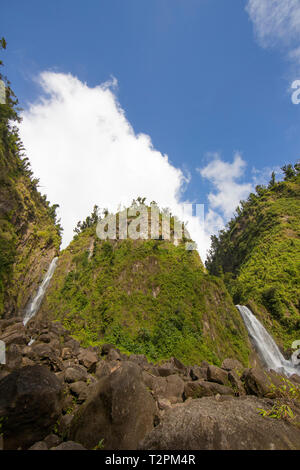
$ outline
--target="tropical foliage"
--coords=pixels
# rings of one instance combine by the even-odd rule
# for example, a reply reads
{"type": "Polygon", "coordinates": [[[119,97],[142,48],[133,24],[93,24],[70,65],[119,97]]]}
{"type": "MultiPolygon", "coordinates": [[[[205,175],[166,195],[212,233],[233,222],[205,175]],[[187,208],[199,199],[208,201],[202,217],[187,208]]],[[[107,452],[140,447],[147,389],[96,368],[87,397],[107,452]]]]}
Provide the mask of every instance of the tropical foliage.
{"type": "MultiPolygon", "coordinates": [[[[0,72],[0,78],[5,84],[6,99],[4,104],[0,104],[0,317],[3,313],[7,297],[16,300],[13,307],[17,309],[21,304],[20,282],[28,268],[41,254],[41,250],[53,246],[58,250],[60,245],[62,229],[56,215],[57,205],[51,205],[45,196],[41,195],[38,190],[38,181],[34,176],[19,137],[17,125],[20,120],[18,112],[18,102],[11,88],[9,81],[0,72]],[[19,248],[22,239],[22,252],[19,248]],[[23,237],[26,237],[26,243],[24,243],[23,237]]],[[[0,41],[0,50],[6,49],[6,42],[3,37],[0,41]]]]}
{"type": "MultiPolygon", "coordinates": [[[[246,364],[248,359],[248,348],[247,333],[240,316],[233,304],[221,280],[206,274],[197,252],[186,250],[184,241],[177,246],[170,241],[160,239],[152,240],[101,240],[97,238],[95,224],[78,233],[68,248],[62,252],[41,313],[49,314],[51,318],[61,320],[85,346],[111,342],[127,352],[145,354],[152,360],[158,361],[173,355],[188,363],[201,361],[205,359],[217,364],[227,356],[239,357],[246,364]]],[[[171,217],[171,236],[174,222],[171,217]]]]}
{"type": "Polygon", "coordinates": [[[286,165],[282,168],[285,180],[276,182],[274,173],[268,187],[258,186],[255,193],[251,193],[246,201],[241,202],[236,215],[228,224],[225,230],[221,231],[218,236],[212,237],[212,247],[206,265],[210,273],[222,277],[233,298],[235,303],[248,303],[256,310],[256,314],[261,315],[266,325],[283,345],[288,348],[293,340],[298,339],[300,332],[300,183],[300,164],[286,165]]]}

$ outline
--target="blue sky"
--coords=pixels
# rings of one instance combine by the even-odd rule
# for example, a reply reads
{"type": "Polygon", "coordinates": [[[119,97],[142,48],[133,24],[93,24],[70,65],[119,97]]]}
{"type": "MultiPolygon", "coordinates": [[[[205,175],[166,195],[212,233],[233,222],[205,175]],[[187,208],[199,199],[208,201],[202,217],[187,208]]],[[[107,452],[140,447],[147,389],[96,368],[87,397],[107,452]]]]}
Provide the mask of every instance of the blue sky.
{"type": "MultiPolygon", "coordinates": [[[[151,137],[153,147],[163,154],[167,154],[171,165],[189,177],[182,200],[208,203],[208,194],[217,190],[214,178],[203,178],[197,168],[202,169],[217,160],[231,165],[237,151],[245,163],[242,170],[237,172],[237,179],[241,185],[254,184],[263,180],[271,169],[296,160],[300,157],[300,135],[299,131],[300,105],[292,104],[290,87],[294,80],[300,79],[300,60],[295,52],[300,45],[300,6],[297,0],[282,2],[287,8],[283,13],[295,21],[282,25],[268,10],[273,0],[250,0],[246,11],[246,2],[231,0],[91,0],[87,2],[76,0],[42,2],[37,0],[17,1],[3,3],[1,9],[0,34],[6,37],[8,47],[3,56],[6,72],[25,112],[24,119],[30,120],[30,104],[38,101],[43,93],[36,80],[41,72],[50,71],[62,74],[71,74],[92,88],[115,77],[118,83],[113,92],[136,134],[143,133],[151,137]]],[[[24,138],[29,157],[36,126],[24,133],[24,138]]],[[[228,217],[220,207],[213,207],[221,217],[228,217]]],[[[275,1],[278,17],[282,18],[279,2],[275,1]]],[[[56,192],[46,186],[47,192],[55,198],[56,192]]],[[[32,147],[33,155],[38,151],[32,147]]]]}

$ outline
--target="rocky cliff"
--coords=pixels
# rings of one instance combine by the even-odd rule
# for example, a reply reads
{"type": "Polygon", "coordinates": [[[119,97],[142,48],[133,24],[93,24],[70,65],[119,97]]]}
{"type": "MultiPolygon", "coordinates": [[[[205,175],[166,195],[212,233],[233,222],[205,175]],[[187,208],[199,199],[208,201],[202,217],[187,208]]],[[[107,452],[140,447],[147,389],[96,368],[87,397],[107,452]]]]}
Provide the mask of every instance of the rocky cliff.
{"type": "Polygon", "coordinates": [[[28,161],[24,154],[17,130],[12,123],[18,121],[18,117],[15,107],[17,103],[11,90],[7,85],[7,103],[0,105],[0,317],[10,317],[19,315],[24,309],[29,300],[36,291],[37,287],[55,254],[59,250],[61,239],[61,228],[57,222],[55,212],[56,206],[51,206],[45,197],[38,192],[38,180],[34,178],[28,161]]]}

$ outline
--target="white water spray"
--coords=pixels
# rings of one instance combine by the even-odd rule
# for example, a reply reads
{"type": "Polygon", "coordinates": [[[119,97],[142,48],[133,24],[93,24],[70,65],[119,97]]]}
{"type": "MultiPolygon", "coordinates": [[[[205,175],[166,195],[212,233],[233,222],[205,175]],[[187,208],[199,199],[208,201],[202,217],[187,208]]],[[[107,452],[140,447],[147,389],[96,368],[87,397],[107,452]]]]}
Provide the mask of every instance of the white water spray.
{"type": "Polygon", "coordinates": [[[24,327],[28,322],[29,320],[35,316],[39,309],[46,292],[48,286],[56,268],[58,257],[55,257],[52,261],[44,278],[41,285],[39,287],[36,295],[33,299],[29,304],[26,309],[23,321],[24,327]]]}
{"type": "Polygon", "coordinates": [[[241,314],[247,329],[250,337],[256,348],[258,353],[268,369],[272,369],[277,372],[289,376],[296,374],[300,375],[300,368],[293,364],[292,360],[286,360],[281,353],[276,343],[252,312],[245,306],[236,305],[241,314]]]}

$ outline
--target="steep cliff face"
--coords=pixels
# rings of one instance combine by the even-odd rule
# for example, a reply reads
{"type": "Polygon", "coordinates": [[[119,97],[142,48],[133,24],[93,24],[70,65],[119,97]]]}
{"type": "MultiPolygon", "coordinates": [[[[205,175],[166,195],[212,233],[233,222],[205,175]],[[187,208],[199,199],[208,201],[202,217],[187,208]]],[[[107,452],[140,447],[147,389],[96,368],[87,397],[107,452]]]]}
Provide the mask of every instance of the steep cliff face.
{"type": "Polygon", "coordinates": [[[38,181],[34,179],[27,160],[24,156],[22,146],[19,140],[17,130],[11,124],[11,120],[19,120],[14,108],[16,102],[13,98],[11,90],[7,87],[7,103],[0,105],[0,316],[7,318],[21,314],[26,304],[35,291],[52,258],[58,252],[61,240],[60,233],[60,227],[56,220],[55,207],[51,207],[44,196],[37,191],[38,181]]]}
{"type": "Polygon", "coordinates": [[[184,243],[177,246],[170,242],[159,240],[128,240],[105,241],[97,239],[95,225],[78,234],[68,248],[62,252],[39,316],[59,320],[85,345],[95,345],[110,341],[125,351],[145,354],[154,361],[175,356],[187,363],[199,363],[203,358],[218,364],[226,357],[231,356],[239,358],[242,362],[247,363],[248,357],[248,337],[243,322],[221,280],[207,274],[196,251],[186,251],[184,243]]]}
{"type": "Polygon", "coordinates": [[[213,274],[220,275],[224,280],[233,297],[234,303],[249,303],[252,310],[264,323],[267,328],[281,345],[286,348],[290,347],[293,341],[300,338],[300,297],[299,290],[300,268],[300,183],[299,164],[294,167],[289,166],[286,173],[285,180],[280,182],[271,181],[267,188],[257,187],[257,194],[251,194],[246,202],[243,202],[237,216],[229,223],[227,229],[221,232],[218,238],[214,237],[210,256],[206,264],[209,271],[213,274]]]}

